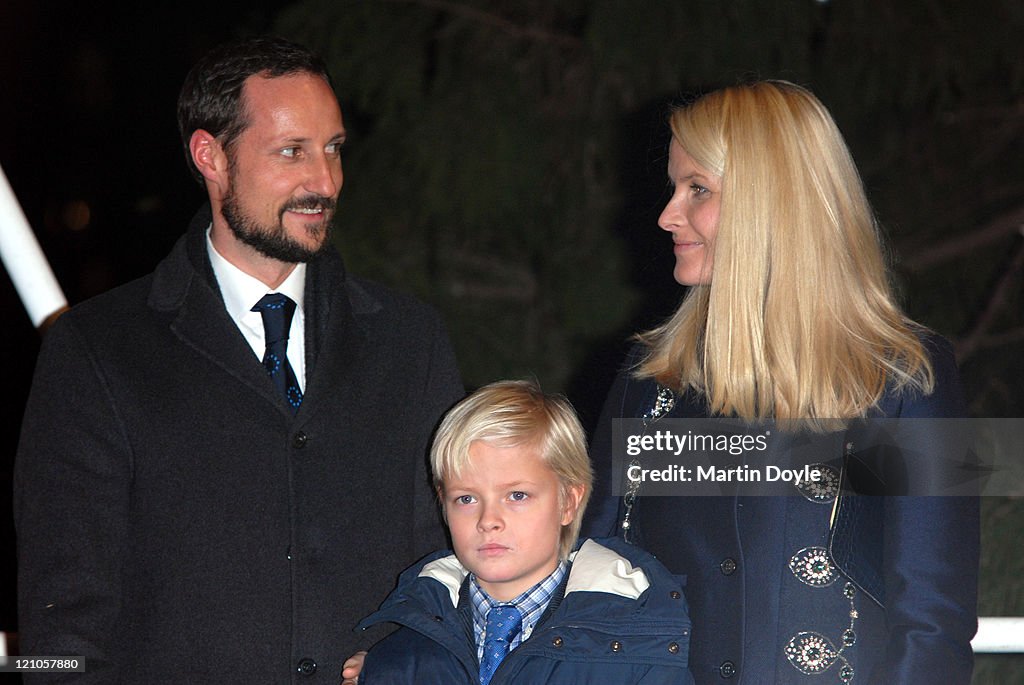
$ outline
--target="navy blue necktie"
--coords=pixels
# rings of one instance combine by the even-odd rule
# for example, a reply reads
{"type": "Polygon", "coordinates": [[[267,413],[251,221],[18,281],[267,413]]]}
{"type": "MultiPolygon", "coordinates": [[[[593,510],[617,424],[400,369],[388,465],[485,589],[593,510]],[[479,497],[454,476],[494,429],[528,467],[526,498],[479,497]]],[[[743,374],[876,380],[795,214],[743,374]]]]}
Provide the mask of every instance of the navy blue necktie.
{"type": "Polygon", "coordinates": [[[522,615],[514,605],[499,605],[491,608],[488,612],[484,640],[484,650],[480,665],[479,677],[481,685],[488,685],[497,668],[510,650],[510,644],[520,630],[522,622],[522,615]]]}
{"type": "Polygon", "coordinates": [[[265,295],[251,310],[261,314],[264,327],[266,349],[263,359],[263,364],[279,391],[286,401],[293,414],[297,411],[302,401],[302,394],[294,372],[287,358],[287,346],[291,322],[296,306],[295,302],[283,294],[277,293],[265,295]]]}

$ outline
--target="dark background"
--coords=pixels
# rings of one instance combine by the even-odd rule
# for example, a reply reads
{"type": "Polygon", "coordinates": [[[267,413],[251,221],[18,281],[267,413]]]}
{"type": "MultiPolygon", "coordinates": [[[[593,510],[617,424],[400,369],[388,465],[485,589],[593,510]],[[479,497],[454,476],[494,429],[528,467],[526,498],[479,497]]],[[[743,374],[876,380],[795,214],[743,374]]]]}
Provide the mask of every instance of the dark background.
{"type": "MultiPolygon", "coordinates": [[[[151,271],[175,241],[203,198],[201,188],[188,176],[176,130],[174,109],[179,86],[192,63],[212,46],[237,32],[265,28],[282,2],[248,2],[242,14],[220,3],[182,2],[126,7],[47,0],[37,3],[0,3],[0,86],[3,135],[0,139],[0,163],[71,305],[151,271]]],[[[10,478],[22,414],[41,337],[31,324],[4,269],[0,269],[0,310],[4,321],[0,352],[7,363],[0,364],[0,513],[0,630],[16,631],[14,533],[11,519],[10,478]]]]}
{"type": "MultiPolygon", "coordinates": [[[[243,9],[194,0],[124,9],[51,0],[0,5],[0,162],[71,304],[149,272],[175,241],[204,196],[186,172],[173,114],[178,87],[189,67],[206,49],[231,36],[273,29],[327,55],[350,133],[336,239],[352,270],[412,291],[440,308],[449,324],[467,385],[535,374],[548,390],[564,391],[591,425],[630,332],[655,323],[673,308],[682,292],[671,279],[672,257],[654,221],[664,201],[664,109],[678,97],[752,76],[785,78],[810,86],[833,112],[855,156],[893,252],[896,283],[910,315],[954,340],[974,416],[1020,417],[1024,406],[1024,304],[1022,296],[1024,201],[1024,7],[1018,1],[893,3],[872,0],[627,3],[582,0],[482,2],[434,0],[246,2],[243,9]]],[[[39,340],[6,275],[0,269],[0,310],[5,320],[0,351],[0,511],[10,511],[10,470],[39,340]]],[[[1024,516],[1019,498],[985,501],[982,614],[1024,615],[1024,564],[1017,540],[1024,516]]],[[[8,514],[0,519],[0,630],[16,631],[13,525],[8,514]]],[[[975,682],[1017,682],[1023,671],[1018,657],[984,657],[975,682]]]]}

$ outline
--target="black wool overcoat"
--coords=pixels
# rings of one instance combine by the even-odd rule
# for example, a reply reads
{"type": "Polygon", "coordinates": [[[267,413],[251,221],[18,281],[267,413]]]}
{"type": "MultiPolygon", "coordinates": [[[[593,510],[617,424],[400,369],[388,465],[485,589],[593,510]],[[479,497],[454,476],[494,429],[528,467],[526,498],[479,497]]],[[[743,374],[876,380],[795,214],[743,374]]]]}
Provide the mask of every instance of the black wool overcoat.
{"type": "Polygon", "coordinates": [[[87,668],[73,683],[167,683],[338,683],[342,661],[361,646],[351,628],[389,593],[401,569],[445,542],[425,469],[430,436],[441,415],[463,392],[447,335],[436,312],[413,299],[349,275],[334,251],[309,262],[305,292],[307,368],[304,402],[294,417],[225,309],[206,252],[204,232],[211,218],[207,207],[153,274],[83,303],[61,317],[45,337],[23,425],[15,473],[15,509],[19,558],[19,628],[22,654],[81,656],[87,668]]]}

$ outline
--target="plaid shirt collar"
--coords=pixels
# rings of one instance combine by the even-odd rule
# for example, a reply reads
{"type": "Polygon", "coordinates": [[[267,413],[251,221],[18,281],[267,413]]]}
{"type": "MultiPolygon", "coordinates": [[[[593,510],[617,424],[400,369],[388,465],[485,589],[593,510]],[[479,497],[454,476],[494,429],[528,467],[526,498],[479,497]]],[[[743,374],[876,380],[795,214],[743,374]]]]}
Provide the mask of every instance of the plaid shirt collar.
{"type": "Polygon", "coordinates": [[[514,649],[531,635],[533,629],[552,599],[555,592],[562,582],[569,568],[568,562],[563,560],[549,576],[511,601],[499,602],[491,598],[479,585],[474,575],[470,574],[469,592],[472,605],[474,636],[477,648],[478,659],[482,658],[483,647],[487,613],[493,605],[514,605],[523,616],[522,629],[512,641],[509,649],[514,649]]]}

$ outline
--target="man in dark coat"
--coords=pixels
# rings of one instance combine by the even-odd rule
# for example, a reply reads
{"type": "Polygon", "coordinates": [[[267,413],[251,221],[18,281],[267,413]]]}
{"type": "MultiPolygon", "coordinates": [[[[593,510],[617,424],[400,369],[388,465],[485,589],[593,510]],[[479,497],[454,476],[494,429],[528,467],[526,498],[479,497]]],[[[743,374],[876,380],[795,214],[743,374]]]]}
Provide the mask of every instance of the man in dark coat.
{"type": "Polygon", "coordinates": [[[376,638],[359,643],[350,630],[392,586],[400,570],[444,541],[429,486],[424,455],[435,422],[463,394],[450,345],[437,314],[418,302],[347,274],[327,237],[342,179],[340,148],[346,131],[322,62],[301,47],[276,39],[249,39],[215,50],[192,69],[179,99],[179,122],[191,169],[206,187],[210,201],[155,273],[82,304],[60,318],[45,339],[23,425],[15,475],[22,654],[82,656],[86,672],[64,675],[61,683],[338,683],[343,659],[376,638]],[[272,332],[275,313],[285,339],[272,332]]]}

